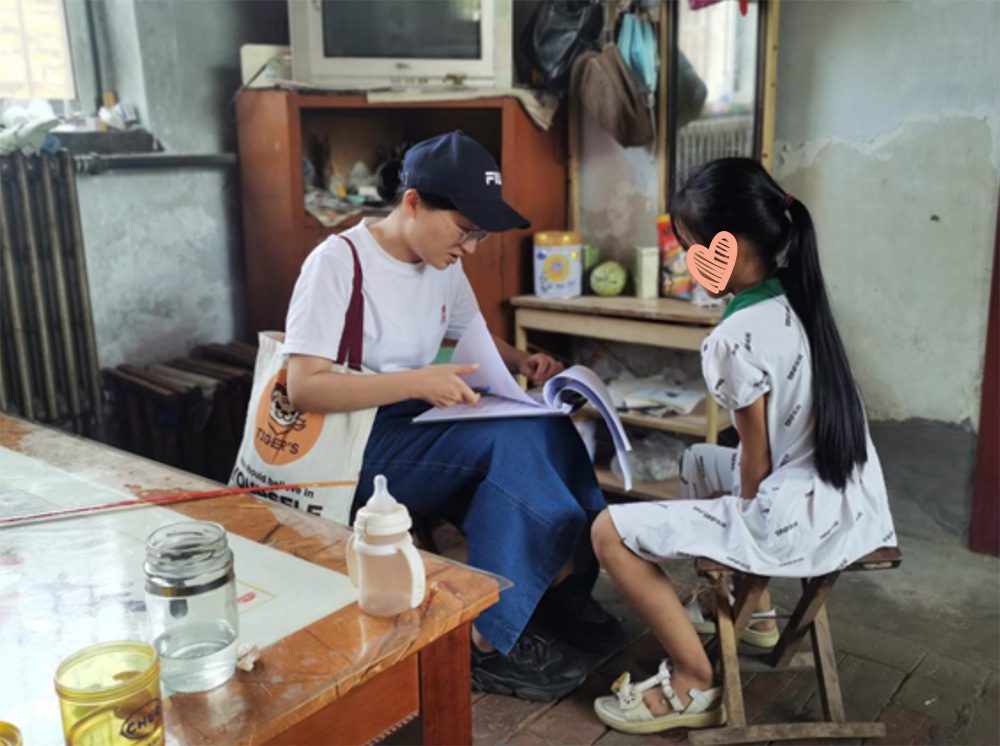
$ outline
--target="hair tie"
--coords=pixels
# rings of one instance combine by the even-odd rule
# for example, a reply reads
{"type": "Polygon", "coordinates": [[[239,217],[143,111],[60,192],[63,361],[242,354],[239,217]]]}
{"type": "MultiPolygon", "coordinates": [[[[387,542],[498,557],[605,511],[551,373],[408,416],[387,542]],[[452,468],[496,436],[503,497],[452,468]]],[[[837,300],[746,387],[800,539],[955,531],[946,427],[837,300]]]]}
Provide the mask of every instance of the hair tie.
{"type": "Polygon", "coordinates": [[[786,210],[789,209],[796,200],[796,198],[790,193],[786,193],[784,197],[784,207],[786,210]]]}

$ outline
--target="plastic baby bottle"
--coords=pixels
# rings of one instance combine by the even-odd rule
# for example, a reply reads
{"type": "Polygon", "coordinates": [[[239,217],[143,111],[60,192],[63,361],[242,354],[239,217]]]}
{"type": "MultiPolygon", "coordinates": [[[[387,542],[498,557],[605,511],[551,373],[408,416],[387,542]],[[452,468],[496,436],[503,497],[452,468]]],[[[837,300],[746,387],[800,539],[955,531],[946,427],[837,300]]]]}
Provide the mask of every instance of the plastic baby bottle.
{"type": "Polygon", "coordinates": [[[388,491],[386,478],[380,474],[374,481],[374,493],[365,506],[358,511],[354,523],[354,532],[347,545],[347,563],[351,581],[360,591],[359,607],[366,613],[381,616],[391,616],[416,607],[422,602],[425,594],[425,572],[422,560],[409,533],[412,521],[407,508],[396,501],[388,491]]]}

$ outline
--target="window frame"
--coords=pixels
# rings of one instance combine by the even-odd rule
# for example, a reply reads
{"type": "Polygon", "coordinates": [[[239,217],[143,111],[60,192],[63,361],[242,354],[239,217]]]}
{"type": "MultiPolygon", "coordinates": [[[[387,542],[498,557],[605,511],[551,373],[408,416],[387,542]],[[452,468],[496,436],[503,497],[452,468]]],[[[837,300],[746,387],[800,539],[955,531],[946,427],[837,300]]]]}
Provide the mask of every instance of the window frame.
{"type": "MultiPolygon", "coordinates": [[[[88,17],[88,10],[91,0],[53,0],[60,5],[63,16],[63,23],[69,55],[70,73],[74,90],[74,96],[70,98],[12,97],[13,96],[0,97],[0,104],[23,104],[31,100],[41,98],[49,103],[57,115],[64,116],[76,112],[80,112],[85,115],[96,115],[100,93],[97,89],[97,79],[95,67],[94,42],[88,17]]],[[[13,0],[19,4],[22,0],[13,0]]]]}

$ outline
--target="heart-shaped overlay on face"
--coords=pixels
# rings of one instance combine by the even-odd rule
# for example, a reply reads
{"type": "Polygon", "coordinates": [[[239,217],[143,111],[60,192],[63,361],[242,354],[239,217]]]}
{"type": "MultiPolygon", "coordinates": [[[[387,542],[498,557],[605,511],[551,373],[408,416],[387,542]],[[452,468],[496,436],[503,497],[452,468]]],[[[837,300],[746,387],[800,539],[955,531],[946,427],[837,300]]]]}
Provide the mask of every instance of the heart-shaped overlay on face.
{"type": "Polygon", "coordinates": [[[708,248],[698,244],[693,245],[687,250],[686,263],[691,276],[711,293],[720,294],[728,283],[735,265],[738,249],[735,237],[727,231],[720,231],[715,235],[708,248]]]}

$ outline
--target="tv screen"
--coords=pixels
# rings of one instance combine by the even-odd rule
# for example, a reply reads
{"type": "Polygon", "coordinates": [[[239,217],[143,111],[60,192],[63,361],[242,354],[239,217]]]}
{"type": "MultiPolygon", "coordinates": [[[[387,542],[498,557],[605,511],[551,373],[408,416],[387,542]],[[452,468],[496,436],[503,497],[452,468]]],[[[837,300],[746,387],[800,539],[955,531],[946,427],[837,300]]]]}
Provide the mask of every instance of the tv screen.
{"type": "Polygon", "coordinates": [[[324,56],[330,58],[346,57],[361,58],[478,59],[482,56],[481,43],[482,0],[322,0],[322,25],[324,56]]]}

